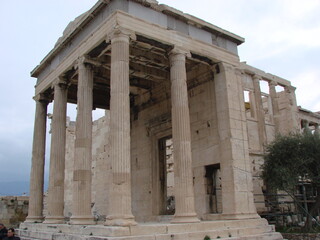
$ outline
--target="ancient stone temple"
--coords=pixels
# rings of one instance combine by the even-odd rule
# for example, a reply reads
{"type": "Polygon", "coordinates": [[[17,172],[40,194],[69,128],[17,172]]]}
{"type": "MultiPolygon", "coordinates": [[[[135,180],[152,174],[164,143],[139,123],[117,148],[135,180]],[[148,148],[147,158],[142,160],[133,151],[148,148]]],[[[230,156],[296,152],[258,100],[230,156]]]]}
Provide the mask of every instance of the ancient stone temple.
{"type": "Polygon", "coordinates": [[[239,62],[237,47],[245,41],[239,36],[153,0],[100,0],[88,11],[70,23],[54,48],[32,72],[32,76],[37,78],[34,97],[36,106],[30,189],[29,211],[27,219],[20,227],[20,236],[25,239],[96,239],[167,240],[176,239],[203,240],[206,236],[212,239],[283,239],[266,221],[257,215],[257,209],[265,206],[255,205],[253,190],[262,192],[259,180],[252,166],[261,160],[264,146],[278,132],[296,131],[300,129],[300,116],[304,116],[304,127],[310,126],[319,132],[319,115],[297,108],[294,89],[288,81],[239,62]],[[51,138],[49,188],[45,214],[43,214],[43,189],[47,107],[49,103],[53,103],[51,138]],[[67,103],[77,104],[77,115],[74,129],[74,146],[66,147],[68,136],[66,111],[67,103]],[[108,110],[108,115],[98,123],[102,132],[98,133],[92,124],[92,110],[97,108],[108,110]],[[267,92],[262,89],[262,81],[267,85],[267,92]]]}

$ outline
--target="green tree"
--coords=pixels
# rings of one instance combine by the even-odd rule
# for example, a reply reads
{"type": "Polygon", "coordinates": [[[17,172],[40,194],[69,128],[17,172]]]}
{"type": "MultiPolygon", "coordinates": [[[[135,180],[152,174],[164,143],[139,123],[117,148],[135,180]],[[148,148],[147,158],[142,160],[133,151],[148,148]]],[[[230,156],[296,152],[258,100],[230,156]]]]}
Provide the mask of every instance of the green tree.
{"type": "Polygon", "coordinates": [[[284,190],[293,196],[294,195],[297,184],[302,181],[307,181],[313,185],[314,189],[316,189],[318,194],[314,202],[309,204],[310,207],[305,226],[305,231],[310,231],[312,226],[312,218],[316,213],[320,206],[320,138],[318,132],[313,134],[309,131],[306,131],[302,134],[298,134],[280,135],[276,137],[274,141],[267,146],[267,153],[264,158],[265,162],[263,166],[263,178],[271,189],[276,190],[284,190]]]}

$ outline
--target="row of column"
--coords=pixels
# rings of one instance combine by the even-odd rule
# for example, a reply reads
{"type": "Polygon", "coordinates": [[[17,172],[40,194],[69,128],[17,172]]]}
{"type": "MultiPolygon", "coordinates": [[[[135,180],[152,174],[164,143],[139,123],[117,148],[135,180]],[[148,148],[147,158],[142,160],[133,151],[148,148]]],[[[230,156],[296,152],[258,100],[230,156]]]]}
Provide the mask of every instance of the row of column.
{"type": "MultiPolygon", "coordinates": [[[[265,113],[263,108],[262,97],[260,86],[260,82],[263,78],[258,75],[253,75],[253,82],[254,100],[255,98],[254,104],[256,111],[256,116],[258,125],[260,148],[261,151],[264,151],[264,147],[267,142],[266,130],[265,117],[265,113]]],[[[269,96],[271,101],[272,115],[276,133],[280,133],[280,131],[284,131],[284,129],[281,129],[280,114],[278,99],[276,90],[277,82],[275,81],[268,81],[269,89],[269,96]]],[[[287,109],[287,125],[290,125],[288,132],[296,130],[297,126],[296,118],[295,114],[296,110],[295,96],[294,94],[295,88],[291,86],[284,86],[285,93],[288,100],[287,109]]]]}
{"type": "MultiPolygon", "coordinates": [[[[116,28],[111,37],[111,90],[110,107],[110,132],[111,144],[110,155],[112,163],[112,184],[109,198],[110,202],[109,214],[104,225],[115,225],[126,226],[136,224],[131,209],[130,131],[129,67],[129,51],[130,33],[116,28]]],[[[175,157],[176,213],[172,222],[195,222],[199,221],[196,216],[194,205],[194,198],[192,176],[191,141],[190,127],[185,60],[188,52],[177,49],[173,49],[169,55],[171,71],[172,93],[172,117],[173,143],[175,150],[175,157]]],[[[91,212],[91,177],[92,143],[93,72],[91,66],[85,63],[85,58],[80,58],[77,64],[78,72],[77,113],[73,181],[73,202],[71,224],[94,224],[91,212]]],[[[44,223],[60,224],[64,222],[64,179],[66,128],[67,85],[63,79],[59,79],[54,84],[54,103],[52,125],[49,186],[47,207],[48,211],[44,223]]],[[[36,99],[36,108],[30,184],[29,214],[25,222],[43,222],[43,189],[47,107],[48,101],[43,96],[36,99]]]]}

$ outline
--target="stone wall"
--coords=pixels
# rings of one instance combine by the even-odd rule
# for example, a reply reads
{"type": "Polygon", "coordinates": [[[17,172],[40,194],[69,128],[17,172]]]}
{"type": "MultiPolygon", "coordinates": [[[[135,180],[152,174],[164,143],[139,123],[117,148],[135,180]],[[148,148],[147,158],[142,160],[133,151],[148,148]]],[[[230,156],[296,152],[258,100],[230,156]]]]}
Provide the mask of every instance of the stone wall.
{"type": "Polygon", "coordinates": [[[0,222],[1,222],[7,227],[18,227],[20,223],[24,221],[27,215],[28,209],[28,201],[29,197],[25,196],[6,196],[4,197],[0,197],[0,222]]]}
{"type": "MultiPolygon", "coordinates": [[[[93,147],[92,151],[93,155],[92,162],[92,186],[97,186],[92,189],[92,198],[93,206],[92,210],[95,217],[99,219],[99,215],[105,215],[105,210],[107,206],[106,192],[105,181],[100,180],[105,178],[106,171],[104,161],[107,161],[106,153],[105,153],[108,148],[108,144],[106,140],[108,140],[109,124],[110,116],[106,111],[106,115],[99,119],[93,122],[92,135],[93,133],[93,147]]],[[[72,193],[74,152],[75,130],[75,122],[68,120],[67,124],[66,141],[66,151],[65,174],[65,179],[64,202],[65,200],[64,215],[69,218],[72,214],[72,193]]]]}

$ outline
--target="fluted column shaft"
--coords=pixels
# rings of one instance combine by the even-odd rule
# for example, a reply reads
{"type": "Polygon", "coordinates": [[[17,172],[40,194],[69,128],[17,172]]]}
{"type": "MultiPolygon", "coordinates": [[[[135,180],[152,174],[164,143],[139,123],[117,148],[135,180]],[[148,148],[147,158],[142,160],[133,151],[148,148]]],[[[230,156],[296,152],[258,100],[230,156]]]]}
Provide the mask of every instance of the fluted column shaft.
{"type": "Polygon", "coordinates": [[[50,158],[49,184],[48,201],[47,203],[48,207],[48,215],[45,219],[45,223],[64,223],[64,217],[63,213],[64,207],[64,182],[65,160],[66,127],[66,118],[67,96],[67,91],[66,84],[59,82],[54,85],[54,103],[52,121],[51,147],[50,158]]]}
{"type": "Polygon", "coordinates": [[[85,225],[90,224],[94,224],[93,218],[91,212],[91,180],[92,144],[92,119],[93,97],[93,74],[92,67],[84,63],[85,59],[81,58],[78,62],[78,73],[79,73],[77,97],[77,112],[75,136],[75,151],[74,158],[73,181],[73,195],[71,224],[81,224],[85,225]]]}
{"type": "Polygon", "coordinates": [[[131,178],[130,155],[130,110],[129,87],[129,43],[130,39],[129,34],[119,29],[115,29],[111,38],[111,74],[110,107],[110,154],[112,169],[112,183],[109,201],[109,214],[104,225],[115,225],[122,226],[135,225],[134,216],[132,215],[131,204],[131,178]]]}
{"type": "Polygon", "coordinates": [[[43,222],[43,205],[44,171],[45,158],[46,136],[46,124],[47,110],[48,100],[43,98],[39,97],[35,97],[36,105],[34,128],[33,144],[32,153],[32,161],[30,179],[30,193],[28,211],[28,216],[25,222],[43,222]]]}
{"type": "Polygon", "coordinates": [[[269,84],[269,95],[271,99],[273,114],[274,121],[275,127],[275,132],[278,133],[279,133],[279,108],[277,99],[276,87],[277,83],[273,81],[270,81],[269,84]]]}
{"type": "Polygon", "coordinates": [[[253,77],[253,83],[256,106],[257,119],[258,125],[260,148],[260,149],[262,152],[267,141],[265,123],[265,115],[263,107],[261,92],[260,85],[260,80],[259,76],[255,75],[253,77]]]}
{"type": "Polygon", "coordinates": [[[175,49],[170,52],[170,68],[171,90],[172,112],[172,129],[173,137],[174,159],[174,164],[175,204],[175,214],[172,222],[198,222],[199,220],[195,212],[193,182],[192,165],[191,142],[190,121],[188,99],[186,69],[186,58],[187,52],[175,49]]]}

